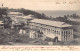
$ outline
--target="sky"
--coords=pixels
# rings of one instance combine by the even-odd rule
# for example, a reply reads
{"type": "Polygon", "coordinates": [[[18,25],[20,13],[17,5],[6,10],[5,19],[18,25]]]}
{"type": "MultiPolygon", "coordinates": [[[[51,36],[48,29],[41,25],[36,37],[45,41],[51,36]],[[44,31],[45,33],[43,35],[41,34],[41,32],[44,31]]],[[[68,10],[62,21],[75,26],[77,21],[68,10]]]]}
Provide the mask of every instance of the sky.
{"type": "Polygon", "coordinates": [[[80,1],[80,0],[0,0],[0,8],[2,3],[4,4],[4,7],[15,8],[23,8],[33,10],[80,10],[79,6],[80,8],[80,3],[79,5],[80,1]]]}

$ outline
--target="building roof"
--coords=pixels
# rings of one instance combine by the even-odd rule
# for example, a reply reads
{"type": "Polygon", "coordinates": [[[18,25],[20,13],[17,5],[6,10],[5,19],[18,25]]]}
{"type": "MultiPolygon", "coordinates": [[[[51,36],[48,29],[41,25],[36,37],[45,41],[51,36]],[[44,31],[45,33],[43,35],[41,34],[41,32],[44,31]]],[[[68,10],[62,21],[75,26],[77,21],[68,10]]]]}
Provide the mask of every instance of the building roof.
{"type": "Polygon", "coordinates": [[[7,14],[22,14],[24,13],[16,12],[10,12],[7,14]]]}
{"type": "Polygon", "coordinates": [[[23,16],[24,19],[32,19],[32,15],[27,15],[29,16],[23,16]]]}
{"type": "Polygon", "coordinates": [[[52,26],[59,27],[68,27],[73,26],[64,22],[56,21],[47,20],[41,19],[34,19],[30,22],[33,22],[43,24],[52,26]]]}

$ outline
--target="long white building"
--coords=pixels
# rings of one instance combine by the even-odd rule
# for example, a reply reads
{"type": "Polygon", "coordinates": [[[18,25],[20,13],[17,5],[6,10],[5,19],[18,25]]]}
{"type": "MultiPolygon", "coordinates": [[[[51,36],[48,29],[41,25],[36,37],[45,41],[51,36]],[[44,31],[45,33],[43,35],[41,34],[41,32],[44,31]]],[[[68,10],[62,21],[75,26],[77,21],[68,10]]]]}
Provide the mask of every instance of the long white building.
{"type": "Polygon", "coordinates": [[[57,37],[59,41],[69,41],[73,40],[73,29],[69,28],[73,25],[66,24],[65,22],[53,21],[40,19],[34,19],[30,21],[30,25],[29,25],[31,30],[30,34],[30,38],[39,38],[38,34],[39,36],[38,32],[36,36],[35,32],[39,30],[41,31],[39,32],[43,32],[44,36],[47,37],[52,38],[53,39],[57,37]]]}

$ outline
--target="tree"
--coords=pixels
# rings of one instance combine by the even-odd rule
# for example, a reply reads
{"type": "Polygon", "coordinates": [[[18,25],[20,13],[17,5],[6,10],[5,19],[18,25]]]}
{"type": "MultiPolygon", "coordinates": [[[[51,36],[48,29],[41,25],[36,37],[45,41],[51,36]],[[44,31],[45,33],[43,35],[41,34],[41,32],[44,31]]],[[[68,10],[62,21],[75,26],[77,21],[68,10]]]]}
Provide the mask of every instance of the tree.
{"type": "Polygon", "coordinates": [[[68,15],[67,13],[67,17],[70,17],[69,13],[68,15]]]}
{"type": "Polygon", "coordinates": [[[64,20],[67,21],[67,19],[68,19],[66,15],[64,15],[64,20]]]}
{"type": "Polygon", "coordinates": [[[53,19],[52,15],[51,17],[50,15],[50,19],[53,19]]]}
{"type": "Polygon", "coordinates": [[[4,20],[4,25],[5,29],[6,27],[10,27],[12,23],[12,19],[9,17],[5,17],[4,20]]]}
{"type": "Polygon", "coordinates": [[[1,9],[0,7],[0,17],[2,17],[2,15],[7,15],[7,10],[5,9],[1,9]]]}

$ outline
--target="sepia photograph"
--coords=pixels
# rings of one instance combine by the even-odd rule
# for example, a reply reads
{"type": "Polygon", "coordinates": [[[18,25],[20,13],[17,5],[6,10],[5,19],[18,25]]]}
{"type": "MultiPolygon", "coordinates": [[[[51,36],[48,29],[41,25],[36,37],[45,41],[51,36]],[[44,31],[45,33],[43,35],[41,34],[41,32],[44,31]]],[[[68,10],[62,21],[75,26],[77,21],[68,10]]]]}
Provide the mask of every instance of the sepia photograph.
{"type": "Polygon", "coordinates": [[[62,46],[73,45],[80,45],[80,7],[79,9],[80,5],[80,0],[0,0],[0,45],[12,45],[10,46],[16,45],[14,46],[19,45],[23,46],[26,45],[32,45],[32,46],[34,45],[43,46],[41,45],[46,46],[54,46],[58,45],[60,46],[64,45],[62,46]]]}

